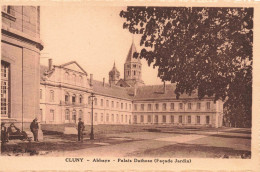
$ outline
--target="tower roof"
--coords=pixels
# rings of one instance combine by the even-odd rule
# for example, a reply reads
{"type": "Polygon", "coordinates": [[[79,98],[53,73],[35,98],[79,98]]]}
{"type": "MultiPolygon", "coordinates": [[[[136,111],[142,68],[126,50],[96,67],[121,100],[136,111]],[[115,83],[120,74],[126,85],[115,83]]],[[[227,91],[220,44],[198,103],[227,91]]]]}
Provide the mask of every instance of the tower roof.
{"type": "Polygon", "coordinates": [[[130,62],[134,62],[141,63],[139,56],[138,58],[134,58],[134,54],[133,56],[134,52],[137,52],[136,49],[134,42],[135,41],[133,41],[128,53],[125,63],[130,62]]]}
{"type": "Polygon", "coordinates": [[[115,61],[113,67],[109,73],[110,74],[120,74],[120,73],[117,69],[115,65],[115,61]]]}

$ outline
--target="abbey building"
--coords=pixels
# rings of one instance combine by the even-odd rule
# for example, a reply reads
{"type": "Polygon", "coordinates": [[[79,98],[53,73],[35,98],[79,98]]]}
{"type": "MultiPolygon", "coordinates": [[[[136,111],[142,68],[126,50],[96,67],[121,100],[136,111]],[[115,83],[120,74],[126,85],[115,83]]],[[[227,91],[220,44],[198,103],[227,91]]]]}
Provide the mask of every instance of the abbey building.
{"type": "Polygon", "coordinates": [[[120,78],[120,73],[117,69],[115,63],[109,73],[109,79],[106,83],[105,78],[101,81],[94,80],[93,75],[86,72],[77,62],[73,61],[59,65],[53,65],[51,58],[48,67],[41,66],[40,75],[40,119],[42,123],[53,124],[76,123],[80,116],[86,124],[91,124],[91,110],[92,104],[91,93],[94,93],[93,106],[93,121],[95,125],[100,124],[120,124],[124,125],[135,124],[149,124],[172,125],[221,127],[223,119],[223,101],[217,101],[215,103],[213,98],[207,97],[201,100],[199,100],[195,91],[191,96],[185,94],[181,95],[179,99],[176,99],[175,91],[175,84],[153,85],[145,85],[142,79],[142,68],[141,59],[132,57],[136,50],[135,45],[132,43],[125,62],[123,78],[120,78]]]}

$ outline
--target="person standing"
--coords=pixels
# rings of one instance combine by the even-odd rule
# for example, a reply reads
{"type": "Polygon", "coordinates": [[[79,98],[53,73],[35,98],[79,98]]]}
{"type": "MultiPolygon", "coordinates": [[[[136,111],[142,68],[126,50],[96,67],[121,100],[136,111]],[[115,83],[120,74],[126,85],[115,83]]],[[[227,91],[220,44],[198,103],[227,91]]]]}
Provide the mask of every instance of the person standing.
{"type": "Polygon", "coordinates": [[[31,132],[32,132],[34,137],[34,141],[38,142],[38,134],[39,126],[37,120],[37,118],[35,118],[32,122],[30,126],[31,132]]]}
{"type": "Polygon", "coordinates": [[[8,129],[7,128],[5,123],[1,123],[1,139],[2,143],[5,143],[9,141],[8,129]]]}
{"type": "Polygon", "coordinates": [[[81,121],[81,118],[79,118],[78,127],[78,141],[84,142],[83,141],[83,133],[85,126],[84,127],[84,122],[81,121]]]}

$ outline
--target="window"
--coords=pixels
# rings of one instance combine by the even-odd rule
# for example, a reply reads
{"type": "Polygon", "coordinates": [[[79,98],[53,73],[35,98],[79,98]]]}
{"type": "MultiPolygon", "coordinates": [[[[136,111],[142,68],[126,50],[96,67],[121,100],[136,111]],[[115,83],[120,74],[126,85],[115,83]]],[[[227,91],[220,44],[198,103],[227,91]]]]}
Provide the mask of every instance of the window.
{"type": "Polygon", "coordinates": [[[134,115],[133,121],[135,125],[137,122],[137,115],[134,115]]]}
{"type": "Polygon", "coordinates": [[[197,109],[199,110],[201,107],[201,103],[197,103],[197,109]]]}
{"type": "Polygon", "coordinates": [[[103,100],[102,98],[100,103],[103,108],[103,100]]]}
{"type": "Polygon", "coordinates": [[[163,110],[166,111],[167,105],[166,103],[163,103],[163,110]]]}
{"type": "Polygon", "coordinates": [[[121,109],[123,109],[123,103],[121,103],[121,109]]]}
{"type": "Polygon", "coordinates": [[[171,119],[171,123],[174,123],[174,116],[172,114],[171,119]]]}
{"type": "Polygon", "coordinates": [[[97,98],[94,98],[94,104],[97,105],[97,98]]]}
{"type": "Polygon", "coordinates": [[[83,111],[81,110],[79,110],[79,118],[82,118],[83,120],[83,111]]]}
{"type": "Polygon", "coordinates": [[[127,123],[127,115],[125,115],[125,123],[127,123]]]}
{"type": "Polygon", "coordinates": [[[163,115],[163,123],[166,123],[166,115],[163,115]]]}
{"type": "Polygon", "coordinates": [[[191,109],[192,104],[190,103],[188,103],[188,109],[191,109]]]}
{"type": "Polygon", "coordinates": [[[148,111],[151,111],[152,107],[151,104],[148,104],[148,111]]]}
{"type": "Polygon", "coordinates": [[[126,71],[128,72],[128,76],[130,76],[130,71],[126,71]]]}
{"type": "Polygon", "coordinates": [[[141,104],[141,109],[143,112],[144,108],[144,104],[141,104]]]}
{"type": "Polygon", "coordinates": [[[155,115],[155,123],[158,123],[158,115],[155,115]]]}
{"type": "Polygon", "coordinates": [[[79,97],[79,103],[82,104],[83,103],[83,99],[81,95],[79,97]]]}
{"type": "Polygon", "coordinates": [[[182,123],[182,116],[180,114],[179,119],[179,123],[182,123]]]}
{"type": "Polygon", "coordinates": [[[155,104],[155,109],[158,110],[159,110],[159,104],[155,104]]]}
{"type": "Polygon", "coordinates": [[[54,116],[54,110],[52,109],[50,109],[50,121],[54,121],[55,117],[54,116]]]}
{"type": "Polygon", "coordinates": [[[65,111],[65,120],[69,121],[70,119],[70,112],[67,108],[65,111]]]}
{"type": "Polygon", "coordinates": [[[129,110],[131,110],[131,104],[129,104],[129,110]]]}
{"type": "Polygon", "coordinates": [[[9,64],[2,61],[1,64],[1,116],[3,116],[7,117],[8,116],[9,104],[9,100],[10,102],[9,97],[10,99],[9,94],[9,89],[10,91],[9,82],[10,78],[9,77],[9,64]]]}
{"type": "Polygon", "coordinates": [[[134,110],[137,110],[137,104],[134,104],[134,110]]]}
{"type": "Polygon", "coordinates": [[[127,111],[127,103],[125,103],[125,108],[127,111]]]}
{"type": "Polygon", "coordinates": [[[102,123],[103,121],[103,113],[101,113],[101,118],[100,119],[102,123]]]}
{"type": "Polygon", "coordinates": [[[197,120],[196,119],[197,124],[200,124],[200,116],[197,116],[196,118],[197,120]]]}
{"type": "Polygon", "coordinates": [[[107,114],[106,117],[106,121],[109,122],[109,114],[107,114]]]}
{"type": "Polygon", "coordinates": [[[120,115],[116,114],[116,122],[119,123],[119,116],[120,115]]]}
{"type": "Polygon", "coordinates": [[[130,65],[127,65],[127,68],[130,68],[130,65]]]}
{"type": "Polygon", "coordinates": [[[188,123],[191,124],[191,116],[188,116],[188,123]]]}
{"type": "Polygon", "coordinates": [[[134,63],[133,68],[136,68],[136,64],[135,65],[134,63]]]}
{"type": "Polygon", "coordinates": [[[121,115],[121,121],[123,124],[123,115],[121,115]]]}
{"type": "Polygon", "coordinates": [[[40,99],[42,99],[42,89],[40,89],[40,99]]]}
{"type": "Polygon", "coordinates": [[[76,102],[76,95],[74,95],[76,94],[72,95],[72,104],[75,104],[76,102]]]}
{"type": "Polygon", "coordinates": [[[151,120],[151,115],[148,115],[148,121],[150,124],[151,120]]]}
{"type": "Polygon", "coordinates": [[[54,100],[54,91],[52,90],[50,90],[50,102],[53,102],[54,100]]]}
{"type": "Polygon", "coordinates": [[[40,120],[43,121],[43,112],[41,108],[39,112],[40,114],[40,120]]]}
{"type": "Polygon", "coordinates": [[[14,12],[13,6],[8,6],[4,5],[3,7],[2,5],[2,10],[7,13],[13,16],[14,16],[15,13],[14,12]]]}
{"type": "Polygon", "coordinates": [[[76,110],[73,110],[72,115],[72,121],[75,122],[76,122],[76,110]]]}
{"type": "Polygon", "coordinates": [[[114,122],[114,114],[112,114],[111,119],[112,122],[114,122]]]}
{"type": "Polygon", "coordinates": [[[171,103],[170,106],[171,106],[171,110],[174,110],[174,103],[171,103]]]}
{"type": "Polygon", "coordinates": [[[97,122],[99,120],[97,118],[98,114],[96,112],[94,116],[94,121],[97,122]]]}
{"type": "Polygon", "coordinates": [[[79,78],[79,82],[82,86],[83,84],[83,78],[80,74],[79,78]]]}
{"type": "Polygon", "coordinates": [[[69,82],[69,74],[70,73],[66,72],[64,78],[65,78],[65,82],[69,82]]]}
{"type": "Polygon", "coordinates": [[[119,102],[117,102],[116,105],[117,108],[119,108],[119,102]]]}
{"type": "Polygon", "coordinates": [[[136,75],[136,71],[134,71],[134,75],[136,75]]]}
{"type": "Polygon", "coordinates": [[[210,122],[210,117],[208,116],[206,116],[206,124],[209,124],[210,122]]]}
{"type": "Polygon", "coordinates": [[[145,116],[141,115],[141,123],[145,122],[144,121],[144,117],[145,116]]]}
{"type": "Polygon", "coordinates": [[[114,108],[114,101],[111,102],[111,107],[114,108]]]}
{"type": "Polygon", "coordinates": [[[179,103],[179,109],[183,109],[183,103],[179,103]]]}
{"type": "Polygon", "coordinates": [[[69,101],[69,96],[68,92],[65,96],[65,103],[67,104],[69,101]]]}
{"type": "Polygon", "coordinates": [[[106,100],[106,106],[109,107],[109,100],[106,100]]]}
{"type": "Polygon", "coordinates": [[[210,102],[207,102],[207,109],[210,109],[210,102]]]}

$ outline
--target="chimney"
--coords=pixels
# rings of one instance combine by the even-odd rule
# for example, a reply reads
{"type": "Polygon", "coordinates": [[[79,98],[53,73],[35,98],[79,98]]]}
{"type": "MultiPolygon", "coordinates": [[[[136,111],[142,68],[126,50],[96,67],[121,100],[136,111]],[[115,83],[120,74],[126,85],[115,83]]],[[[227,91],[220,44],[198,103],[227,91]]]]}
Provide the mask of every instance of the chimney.
{"type": "Polygon", "coordinates": [[[52,65],[52,59],[49,59],[49,70],[51,70],[53,66],[52,65]]]}
{"type": "Polygon", "coordinates": [[[105,78],[103,78],[103,87],[105,87],[105,78]]]}
{"type": "Polygon", "coordinates": [[[164,95],[166,92],[166,87],[165,82],[164,80],[163,91],[164,95]]]}
{"type": "Polygon", "coordinates": [[[90,74],[90,86],[93,86],[93,74],[90,74]]]}

